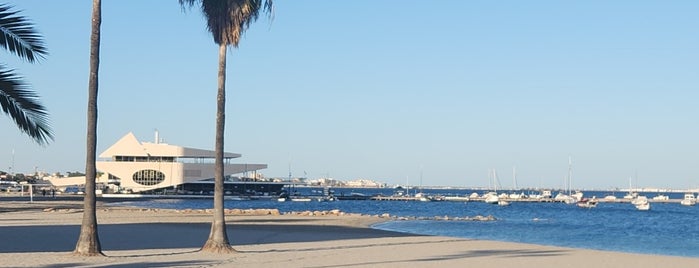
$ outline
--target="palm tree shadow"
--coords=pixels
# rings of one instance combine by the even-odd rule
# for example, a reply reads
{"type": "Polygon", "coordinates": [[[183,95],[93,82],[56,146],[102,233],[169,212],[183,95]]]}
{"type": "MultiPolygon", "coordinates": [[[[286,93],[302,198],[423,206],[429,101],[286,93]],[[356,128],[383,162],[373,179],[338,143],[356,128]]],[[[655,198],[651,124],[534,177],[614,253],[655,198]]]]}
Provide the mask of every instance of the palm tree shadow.
{"type": "Polygon", "coordinates": [[[501,257],[505,258],[526,257],[550,257],[563,255],[570,251],[557,249],[555,250],[474,250],[463,252],[465,253],[440,256],[415,260],[416,261],[436,261],[454,259],[470,258],[483,257],[501,257]]]}
{"type": "MultiPolygon", "coordinates": [[[[190,250],[194,248],[199,249],[204,243],[209,233],[211,223],[137,223],[133,224],[99,224],[98,234],[103,251],[162,249],[177,249],[190,250]]],[[[229,238],[233,246],[276,243],[290,243],[369,238],[414,236],[416,235],[365,228],[335,226],[327,226],[307,224],[240,224],[227,224],[229,238]]],[[[27,252],[58,252],[73,251],[80,229],[80,225],[38,225],[36,226],[0,226],[0,231],[5,241],[14,241],[14,243],[0,243],[0,253],[27,252]]]]}
{"type": "MultiPolygon", "coordinates": [[[[175,261],[153,262],[140,262],[120,264],[109,264],[108,267],[113,268],[119,268],[142,267],[205,267],[215,265],[220,263],[213,261],[202,261],[192,260],[190,261],[175,261]]],[[[75,263],[53,264],[52,265],[40,266],[46,268],[60,268],[79,267],[83,267],[86,263],[79,263],[75,263]]]]}
{"type": "MultiPolygon", "coordinates": [[[[547,257],[558,256],[566,254],[567,250],[474,250],[461,253],[438,256],[427,258],[421,258],[393,261],[377,261],[346,264],[337,265],[307,266],[310,268],[319,268],[342,267],[356,266],[360,267],[375,266],[383,266],[388,264],[403,263],[418,263],[441,262],[451,260],[457,260],[481,257],[500,257],[505,258],[528,257],[547,257]]],[[[449,241],[435,241],[432,243],[440,243],[447,242],[449,241]]]]}
{"type": "Polygon", "coordinates": [[[378,243],[362,244],[353,245],[337,246],[306,248],[285,249],[281,250],[276,249],[264,250],[244,250],[239,252],[244,253],[272,253],[295,252],[313,252],[325,250],[340,250],[357,248],[376,247],[392,246],[407,245],[419,245],[438,244],[448,242],[464,241],[460,239],[447,239],[449,240],[429,241],[407,242],[378,243]]]}
{"type": "Polygon", "coordinates": [[[113,255],[106,254],[110,257],[115,257],[120,258],[124,257],[125,258],[144,257],[148,257],[169,256],[183,255],[195,253],[202,251],[199,249],[195,249],[197,250],[190,250],[174,252],[164,253],[141,254],[130,254],[126,255],[112,254],[113,255]]]}

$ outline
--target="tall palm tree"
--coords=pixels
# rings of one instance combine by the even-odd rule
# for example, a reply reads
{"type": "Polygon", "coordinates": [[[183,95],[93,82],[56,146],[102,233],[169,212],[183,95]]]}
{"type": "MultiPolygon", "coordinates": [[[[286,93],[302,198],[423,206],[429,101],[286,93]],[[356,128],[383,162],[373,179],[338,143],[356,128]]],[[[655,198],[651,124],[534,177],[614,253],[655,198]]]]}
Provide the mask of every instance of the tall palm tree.
{"type": "Polygon", "coordinates": [[[236,252],[232,247],[229,242],[226,230],[223,199],[224,191],[224,169],[223,165],[225,118],[225,105],[226,57],[227,47],[231,45],[237,48],[239,43],[241,34],[258,18],[260,11],[265,12],[271,16],[273,5],[272,0],[178,0],[183,7],[192,7],[198,3],[207,21],[207,28],[211,33],[215,43],[219,45],[219,58],[216,126],[215,153],[215,173],[214,206],[213,219],[210,234],[201,251],[221,253],[229,253],[236,252]]]}
{"type": "MultiPolygon", "coordinates": [[[[0,64],[0,106],[3,112],[13,119],[18,127],[40,145],[45,145],[53,140],[53,134],[49,124],[47,109],[38,101],[38,96],[24,83],[22,79],[11,70],[0,64]]],[[[41,36],[27,19],[18,15],[19,11],[12,11],[10,6],[0,3],[0,46],[24,60],[33,63],[48,54],[41,36]]]]}
{"type": "Polygon", "coordinates": [[[97,230],[96,209],[96,195],[95,191],[96,185],[96,159],[97,113],[98,78],[99,62],[100,38],[101,16],[101,0],[93,0],[92,17],[90,43],[90,58],[88,90],[87,125],[86,168],[85,173],[86,179],[85,183],[84,206],[83,218],[79,237],[73,255],[89,256],[102,255],[100,243],[97,230]]]}

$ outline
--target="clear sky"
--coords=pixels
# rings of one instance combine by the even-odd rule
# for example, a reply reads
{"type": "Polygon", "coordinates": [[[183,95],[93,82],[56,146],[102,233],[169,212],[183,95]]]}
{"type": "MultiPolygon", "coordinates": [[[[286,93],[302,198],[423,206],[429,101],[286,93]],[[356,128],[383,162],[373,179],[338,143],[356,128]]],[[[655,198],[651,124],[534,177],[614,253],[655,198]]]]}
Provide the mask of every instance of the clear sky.
{"type": "MultiPolygon", "coordinates": [[[[699,30],[699,1],[683,1],[335,1],[277,0],[273,22],[263,17],[247,31],[238,49],[231,49],[228,58],[226,151],[241,153],[240,162],[269,164],[265,176],[286,178],[290,165],[293,176],[330,177],[343,180],[362,178],[417,185],[422,172],[423,185],[487,186],[489,169],[496,168],[503,186],[512,186],[512,166],[517,166],[518,186],[561,187],[568,172],[568,156],[573,158],[573,187],[627,187],[632,176],[636,187],[699,188],[699,30]]],[[[130,131],[143,141],[153,141],[155,128],[167,143],[212,150],[214,139],[217,51],[198,9],[183,12],[177,1],[103,0],[103,16],[99,99],[98,154],[130,131]]],[[[34,66],[5,53],[1,62],[15,69],[31,83],[50,112],[56,141],[43,148],[21,133],[6,115],[1,115],[0,170],[9,170],[14,149],[14,172],[84,171],[90,16],[91,1],[8,1],[32,20],[44,36],[51,55],[34,66]]]]}

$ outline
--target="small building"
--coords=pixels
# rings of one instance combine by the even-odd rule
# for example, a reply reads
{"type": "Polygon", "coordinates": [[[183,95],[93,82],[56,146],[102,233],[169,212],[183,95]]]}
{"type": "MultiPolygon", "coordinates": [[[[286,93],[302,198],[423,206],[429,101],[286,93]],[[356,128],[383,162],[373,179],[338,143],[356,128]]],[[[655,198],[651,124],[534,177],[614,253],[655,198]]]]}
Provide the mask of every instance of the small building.
{"type": "MultiPolygon", "coordinates": [[[[139,193],[148,193],[169,191],[181,193],[209,194],[213,192],[213,180],[215,169],[215,151],[183,147],[159,142],[157,132],[155,142],[140,142],[132,133],[128,133],[110,147],[100,154],[96,164],[98,172],[103,172],[110,185],[118,185],[120,192],[139,193]]],[[[226,183],[225,187],[226,194],[239,195],[271,195],[278,194],[282,189],[285,183],[278,183],[258,182],[254,179],[248,179],[232,176],[238,174],[255,173],[259,170],[267,168],[267,164],[250,164],[232,163],[233,159],[241,157],[240,154],[224,152],[224,173],[226,177],[226,183]]]]}

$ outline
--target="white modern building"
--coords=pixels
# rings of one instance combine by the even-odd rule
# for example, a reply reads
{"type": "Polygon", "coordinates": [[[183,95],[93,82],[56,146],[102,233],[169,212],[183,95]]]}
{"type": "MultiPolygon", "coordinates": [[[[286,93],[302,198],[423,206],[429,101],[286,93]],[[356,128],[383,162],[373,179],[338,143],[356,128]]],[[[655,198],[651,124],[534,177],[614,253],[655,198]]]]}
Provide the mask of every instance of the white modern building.
{"type": "MultiPolygon", "coordinates": [[[[187,191],[209,192],[209,188],[201,185],[209,185],[213,189],[215,151],[183,147],[159,142],[159,138],[156,131],[155,142],[141,142],[132,133],[128,133],[110,147],[100,154],[97,163],[97,170],[104,173],[110,184],[118,184],[120,189],[135,193],[160,189],[185,190],[187,185],[198,185],[187,191]]],[[[230,192],[242,184],[260,184],[253,180],[241,179],[231,175],[254,173],[250,177],[255,178],[258,170],[267,168],[267,164],[248,164],[232,163],[233,159],[241,157],[240,154],[225,152],[224,157],[224,173],[227,177],[227,184],[226,191],[230,192]],[[234,182],[238,186],[231,186],[234,182]]],[[[284,185],[280,183],[279,190],[284,185]]]]}

